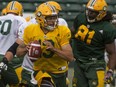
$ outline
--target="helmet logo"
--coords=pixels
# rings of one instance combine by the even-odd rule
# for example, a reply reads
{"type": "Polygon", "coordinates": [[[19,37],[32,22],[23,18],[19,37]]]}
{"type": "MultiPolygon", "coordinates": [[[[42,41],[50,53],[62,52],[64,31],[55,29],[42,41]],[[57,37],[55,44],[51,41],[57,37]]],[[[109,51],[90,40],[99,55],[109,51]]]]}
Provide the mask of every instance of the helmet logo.
{"type": "Polygon", "coordinates": [[[38,18],[39,17],[43,14],[39,11],[38,13],[37,13],[38,18]]]}
{"type": "Polygon", "coordinates": [[[107,6],[104,6],[103,9],[105,12],[107,10],[107,6]]]}

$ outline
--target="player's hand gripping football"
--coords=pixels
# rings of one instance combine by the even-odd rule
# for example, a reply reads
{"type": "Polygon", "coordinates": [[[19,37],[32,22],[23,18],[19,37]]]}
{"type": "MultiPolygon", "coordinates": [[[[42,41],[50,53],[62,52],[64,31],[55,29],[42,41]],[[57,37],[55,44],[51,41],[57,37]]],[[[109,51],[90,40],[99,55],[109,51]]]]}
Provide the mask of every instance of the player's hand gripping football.
{"type": "Polygon", "coordinates": [[[113,80],[113,71],[112,70],[108,70],[106,73],[105,77],[104,81],[105,79],[105,84],[110,84],[113,80]]]}
{"type": "Polygon", "coordinates": [[[30,47],[31,49],[31,44],[33,42],[29,42],[31,43],[27,43],[29,44],[27,45],[26,46],[27,51],[29,51],[30,47]]]}
{"type": "Polygon", "coordinates": [[[53,51],[54,49],[54,47],[50,41],[46,40],[43,42],[46,46],[46,49],[49,50],[53,51]]]}
{"type": "Polygon", "coordinates": [[[37,58],[40,58],[42,53],[41,46],[39,42],[38,41],[34,41],[32,42],[27,45],[28,55],[30,59],[30,60],[34,62],[35,61],[39,59],[37,58]]]}

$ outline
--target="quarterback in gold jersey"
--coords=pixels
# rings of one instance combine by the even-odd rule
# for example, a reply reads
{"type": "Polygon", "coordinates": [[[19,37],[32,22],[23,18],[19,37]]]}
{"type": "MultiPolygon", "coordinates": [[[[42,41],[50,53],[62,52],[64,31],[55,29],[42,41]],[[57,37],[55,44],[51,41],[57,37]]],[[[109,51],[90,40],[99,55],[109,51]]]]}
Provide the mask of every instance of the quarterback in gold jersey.
{"type": "MultiPolygon", "coordinates": [[[[68,69],[68,61],[72,61],[74,60],[73,56],[72,49],[69,43],[71,37],[71,33],[68,27],[64,26],[59,26],[58,23],[58,14],[56,10],[53,5],[47,4],[42,4],[38,7],[36,15],[36,19],[38,23],[39,24],[32,24],[26,27],[24,31],[23,38],[24,43],[29,50],[30,48],[30,42],[32,42],[36,40],[40,43],[42,51],[41,57],[38,58],[37,61],[33,62],[33,69],[34,74],[33,76],[37,82],[38,84],[39,87],[66,87],[66,73],[68,69]]],[[[25,84],[29,86],[32,85],[36,85],[30,83],[30,80],[32,80],[32,78],[28,78],[31,76],[27,77],[26,76],[26,80],[28,79],[29,81],[25,84]]],[[[27,57],[29,60],[28,52],[27,54],[26,53],[27,57]]],[[[25,61],[25,65],[27,63],[29,63],[25,61]]],[[[32,83],[36,83],[36,82],[32,82],[32,83]]]]}
{"type": "Polygon", "coordinates": [[[37,24],[33,24],[29,26],[25,29],[24,34],[24,40],[25,44],[28,44],[29,42],[37,40],[40,41],[42,50],[42,54],[40,59],[39,57],[38,59],[35,63],[36,66],[34,66],[35,70],[40,70],[42,69],[46,71],[47,70],[51,71],[49,72],[57,73],[61,73],[66,71],[67,69],[67,61],[62,58],[59,56],[54,52],[55,50],[54,48],[53,50],[51,46],[51,50],[47,50],[47,45],[46,45],[47,43],[51,45],[51,43],[54,47],[55,48],[59,49],[59,50],[63,49],[60,47],[68,44],[69,44],[69,40],[71,35],[70,36],[70,31],[67,27],[63,26],[59,26],[55,29],[54,30],[49,32],[46,34],[44,33],[40,27],[41,26],[37,24]],[[45,61],[42,65],[42,60],[43,62],[45,59],[45,61]],[[53,66],[54,64],[54,68],[52,68],[53,66]],[[51,63],[51,65],[48,64],[51,63]],[[60,61],[57,61],[58,60],[60,61]],[[64,67],[66,68],[63,68],[64,67]]]}

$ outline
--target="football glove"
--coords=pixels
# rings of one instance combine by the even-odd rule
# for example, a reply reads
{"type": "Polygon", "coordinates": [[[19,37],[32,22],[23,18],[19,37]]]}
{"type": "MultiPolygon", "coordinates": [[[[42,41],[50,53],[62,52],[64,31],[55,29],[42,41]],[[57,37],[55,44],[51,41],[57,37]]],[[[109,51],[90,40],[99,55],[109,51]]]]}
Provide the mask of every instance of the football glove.
{"type": "Polygon", "coordinates": [[[113,72],[110,68],[106,73],[105,78],[105,84],[110,84],[113,80],[113,72]]]}
{"type": "Polygon", "coordinates": [[[2,61],[1,63],[0,61],[0,73],[2,73],[2,71],[7,70],[7,66],[8,62],[7,58],[4,57],[2,61]]]}

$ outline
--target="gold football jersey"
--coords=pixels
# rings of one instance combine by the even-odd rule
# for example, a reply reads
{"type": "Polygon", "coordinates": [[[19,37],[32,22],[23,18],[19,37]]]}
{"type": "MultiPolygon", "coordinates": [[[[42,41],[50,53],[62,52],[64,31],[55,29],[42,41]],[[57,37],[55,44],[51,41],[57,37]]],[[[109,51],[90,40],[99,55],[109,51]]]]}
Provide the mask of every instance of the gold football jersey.
{"type": "Polygon", "coordinates": [[[67,71],[68,67],[68,65],[67,61],[63,59],[59,56],[57,55],[53,52],[49,50],[46,50],[46,45],[42,43],[44,42],[42,41],[49,40],[55,48],[60,49],[62,48],[60,47],[66,44],[69,44],[69,41],[71,37],[71,33],[68,27],[64,26],[59,26],[55,29],[54,30],[49,32],[46,34],[44,34],[44,33],[41,29],[39,24],[32,24],[28,26],[27,26],[25,30],[24,31],[23,40],[24,38],[24,43],[27,44],[30,42],[35,41],[33,40],[38,40],[40,42],[42,50],[42,53],[41,58],[37,58],[39,59],[35,62],[34,63],[34,70],[39,70],[55,73],[61,73],[67,71]]]}

